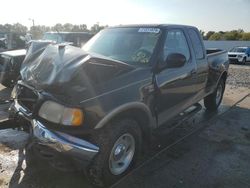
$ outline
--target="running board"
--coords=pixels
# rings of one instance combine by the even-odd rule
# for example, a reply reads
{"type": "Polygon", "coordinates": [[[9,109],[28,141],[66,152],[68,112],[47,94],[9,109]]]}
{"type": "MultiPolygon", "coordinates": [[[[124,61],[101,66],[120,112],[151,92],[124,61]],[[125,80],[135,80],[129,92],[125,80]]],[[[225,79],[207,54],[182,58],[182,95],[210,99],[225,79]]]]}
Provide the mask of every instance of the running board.
{"type": "Polygon", "coordinates": [[[202,105],[198,103],[195,104],[179,114],[171,120],[167,122],[163,125],[158,128],[154,131],[154,134],[158,135],[158,134],[162,135],[163,134],[167,134],[171,132],[178,127],[183,124],[183,123],[191,118],[202,109],[202,105]]]}

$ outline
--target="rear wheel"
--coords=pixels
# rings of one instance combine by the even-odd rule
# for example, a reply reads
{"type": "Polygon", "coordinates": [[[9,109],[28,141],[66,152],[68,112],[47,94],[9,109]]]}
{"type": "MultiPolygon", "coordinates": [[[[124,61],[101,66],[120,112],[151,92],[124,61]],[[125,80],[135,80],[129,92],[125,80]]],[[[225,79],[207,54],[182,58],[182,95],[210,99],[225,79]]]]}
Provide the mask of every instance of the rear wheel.
{"type": "Polygon", "coordinates": [[[204,104],[207,110],[212,111],[218,110],[217,109],[221,103],[223,96],[225,88],[225,82],[222,78],[219,82],[217,87],[215,91],[211,94],[204,98],[204,104]]]}
{"type": "Polygon", "coordinates": [[[122,120],[116,121],[106,128],[98,135],[93,140],[100,148],[99,152],[91,164],[87,169],[86,174],[89,179],[94,185],[99,186],[107,186],[112,184],[128,173],[132,169],[136,162],[141,152],[141,144],[142,140],[141,131],[139,126],[135,120],[129,119],[122,120]]]}

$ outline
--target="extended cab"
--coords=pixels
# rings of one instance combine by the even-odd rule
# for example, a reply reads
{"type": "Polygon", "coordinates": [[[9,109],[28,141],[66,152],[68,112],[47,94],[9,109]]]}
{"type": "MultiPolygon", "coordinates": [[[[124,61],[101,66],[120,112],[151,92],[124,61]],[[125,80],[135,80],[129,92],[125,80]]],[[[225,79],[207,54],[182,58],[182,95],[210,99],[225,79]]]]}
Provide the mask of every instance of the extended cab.
{"type": "Polygon", "coordinates": [[[10,113],[10,119],[15,120],[25,119],[30,123],[31,133],[34,139],[34,147],[43,155],[42,151],[47,150],[56,155],[61,152],[82,164],[88,177],[97,185],[104,185],[112,183],[127,173],[137,161],[143,146],[150,142],[150,138],[153,131],[162,126],[167,126],[167,122],[188,108],[204,99],[205,107],[209,110],[216,110],[220,104],[222,99],[229,66],[227,52],[217,49],[205,50],[199,31],[195,27],[174,25],[129,25],[104,29],[92,38],[82,49],[64,45],[50,45],[39,47],[31,46],[28,52],[21,71],[22,80],[15,86],[12,92],[13,102],[10,113]]]}

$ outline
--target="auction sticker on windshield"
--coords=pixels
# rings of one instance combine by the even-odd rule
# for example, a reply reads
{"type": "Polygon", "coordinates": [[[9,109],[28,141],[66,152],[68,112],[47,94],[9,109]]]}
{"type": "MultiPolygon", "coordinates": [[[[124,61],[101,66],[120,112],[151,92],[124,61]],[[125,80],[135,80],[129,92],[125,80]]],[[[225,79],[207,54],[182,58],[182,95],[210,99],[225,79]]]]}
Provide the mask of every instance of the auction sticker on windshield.
{"type": "Polygon", "coordinates": [[[160,31],[160,29],[158,28],[139,28],[138,32],[149,33],[159,33],[160,31]]]}

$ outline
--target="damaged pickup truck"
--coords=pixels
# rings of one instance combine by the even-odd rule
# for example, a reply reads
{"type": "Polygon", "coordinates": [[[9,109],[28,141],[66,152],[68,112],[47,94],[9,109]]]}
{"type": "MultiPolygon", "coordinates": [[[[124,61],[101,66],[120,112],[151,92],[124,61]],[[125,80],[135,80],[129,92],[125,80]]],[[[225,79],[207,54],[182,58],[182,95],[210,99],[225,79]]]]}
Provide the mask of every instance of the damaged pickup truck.
{"type": "Polygon", "coordinates": [[[195,27],[172,25],[130,25],[106,28],[93,37],[82,49],[67,45],[35,44],[31,45],[21,68],[21,75],[22,79],[14,88],[12,92],[13,103],[10,109],[10,121],[16,121],[15,125],[23,126],[29,124],[30,133],[33,139],[33,145],[41,155],[49,153],[54,156],[64,156],[69,157],[78,163],[83,167],[88,178],[96,185],[102,186],[111,184],[129,172],[137,162],[144,146],[149,144],[151,136],[156,129],[162,126],[168,126],[168,122],[182,112],[203,99],[207,110],[216,110],[220,105],[225,87],[229,65],[227,52],[217,49],[205,50],[199,31],[195,27]],[[29,123],[20,123],[24,121],[29,123]]]}

